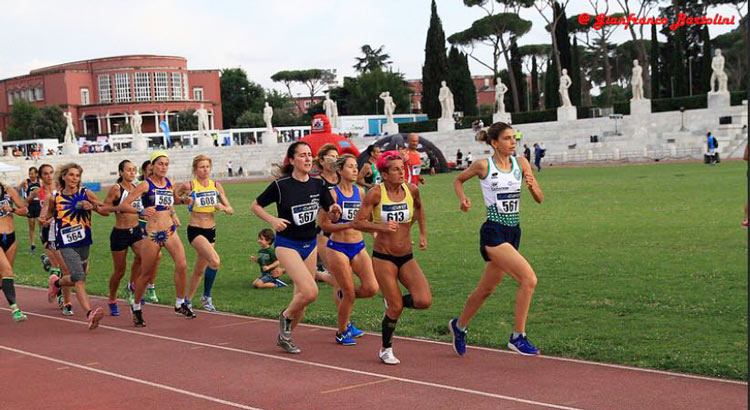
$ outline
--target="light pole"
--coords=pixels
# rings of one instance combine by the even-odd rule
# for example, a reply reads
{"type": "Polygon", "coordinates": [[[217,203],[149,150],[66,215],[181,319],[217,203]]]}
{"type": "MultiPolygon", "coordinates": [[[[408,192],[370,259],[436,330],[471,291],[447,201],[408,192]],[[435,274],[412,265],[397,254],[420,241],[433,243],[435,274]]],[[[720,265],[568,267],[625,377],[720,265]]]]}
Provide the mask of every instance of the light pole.
{"type": "Polygon", "coordinates": [[[615,134],[617,135],[621,135],[619,132],[617,124],[618,119],[622,119],[624,115],[620,114],[612,114],[608,117],[611,119],[614,119],[615,123],[615,134]]]}
{"type": "Polygon", "coordinates": [[[378,100],[376,97],[375,102],[375,115],[378,115],[378,100]]]}
{"type": "Polygon", "coordinates": [[[692,87],[692,80],[693,82],[692,73],[692,56],[689,56],[688,58],[689,78],[689,95],[693,96],[692,87]]]}
{"type": "Polygon", "coordinates": [[[685,110],[684,106],[682,106],[680,107],[681,117],[681,126],[680,131],[687,131],[687,130],[684,125],[684,110],[685,110]]]}

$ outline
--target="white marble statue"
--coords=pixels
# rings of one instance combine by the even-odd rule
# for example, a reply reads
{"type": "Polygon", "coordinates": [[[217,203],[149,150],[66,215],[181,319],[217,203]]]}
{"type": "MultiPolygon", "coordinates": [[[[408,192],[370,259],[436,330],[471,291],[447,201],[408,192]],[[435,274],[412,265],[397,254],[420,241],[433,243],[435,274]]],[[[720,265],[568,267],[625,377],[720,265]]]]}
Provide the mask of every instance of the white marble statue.
{"type": "Polygon", "coordinates": [[[66,127],[64,139],[64,143],[76,143],[75,127],[73,121],[72,115],[70,111],[63,112],[63,114],[66,120],[66,127]]]}
{"type": "Polygon", "coordinates": [[[205,109],[204,104],[201,104],[199,110],[198,108],[194,114],[192,114],[198,117],[198,131],[199,137],[204,137],[202,136],[208,137],[209,122],[208,111],[205,109]]]}
{"type": "Polygon", "coordinates": [[[135,140],[142,136],[142,122],[143,124],[142,116],[140,115],[138,110],[135,110],[131,117],[130,123],[131,125],[132,138],[135,140]]]}
{"type": "Polygon", "coordinates": [[[440,103],[442,112],[441,117],[443,119],[448,119],[452,120],[455,109],[454,97],[452,92],[448,86],[446,85],[446,81],[441,81],[441,87],[439,91],[438,99],[440,103]]]}
{"type": "Polygon", "coordinates": [[[562,76],[560,77],[559,94],[560,92],[561,102],[563,107],[571,107],[572,105],[568,92],[568,88],[571,86],[572,82],[571,78],[567,75],[567,69],[562,69],[562,76]]]}
{"type": "Polygon", "coordinates": [[[338,128],[338,111],[336,102],[334,100],[330,99],[330,95],[326,95],[326,99],[323,102],[323,106],[325,110],[325,114],[333,128],[338,128]]]}
{"type": "Polygon", "coordinates": [[[384,101],[384,113],[386,117],[386,124],[390,124],[394,123],[393,116],[396,106],[393,100],[388,91],[385,91],[380,94],[379,98],[384,101]]]}
{"type": "Polygon", "coordinates": [[[722,92],[728,92],[728,77],[724,70],[725,60],[721,53],[720,48],[715,51],[715,56],[712,60],[711,67],[713,71],[710,79],[711,93],[722,92]],[[718,82],[718,90],[714,88],[715,80],[718,82]]]}
{"type": "Polygon", "coordinates": [[[268,104],[270,103],[266,102],[263,111],[263,119],[266,125],[267,130],[273,130],[272,122],[273,112],[273,108],[268,104]]]}
{"type": "Polygon", "coordinates": [[[507,86],[503,83],[499,76],[496,78],[495,97],[497,105],[497,109],[496,113],[505,113],[504,95],[508,90],[507,86]]]}
{"type": "Polygon", "coordinates": [[[643,85],[642,68],[639,64],[637,59],[633,61],[633,68],[631,77],[631,81],[632,91],[633,95],[632,100],[640,100],[644,99],[643,94],[643,85]]]}

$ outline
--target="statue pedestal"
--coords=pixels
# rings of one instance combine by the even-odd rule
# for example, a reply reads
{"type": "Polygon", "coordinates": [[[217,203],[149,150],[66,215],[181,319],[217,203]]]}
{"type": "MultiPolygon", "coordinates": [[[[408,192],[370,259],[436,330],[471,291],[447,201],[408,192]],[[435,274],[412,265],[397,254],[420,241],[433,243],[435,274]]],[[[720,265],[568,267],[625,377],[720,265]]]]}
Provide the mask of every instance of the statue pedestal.
{"type": "Polygon", "coordinates": [[[730,108],[730,94],[727,90],[723,92],[709,92],[707,97],[708,99],[708,109],[713,110],[724,110],[730,108]]]}
{"type": "Polygon", "coordinates": [[[563,106],[557,108],[557,121],[560,122],[572,121],[577,119],[577,110],[575,106],[563,106]]]}
{"type": "Polygon", "coordinates": [[[278,144],[278,136],[276,132],[275,133],[272,129],[268,129],[263,132],[261,136],[262,138],[262,145],[274,146],[278,144]]]}
{"type": "Polygon", "coordinates": [[[438,118],[437,131],[439,132],[450,131],[454,131],[455,129],[455,122],[451,119],[444,118],[440,118],[439,120],[438,118]]]}
{"type": "Polygon", "coordinates": [[[511,114],[507,112],[497,112],[493,114],[493,123],[500,122],[506,123],[507,124],[511,124],[512,122],[511,118],[511,114]]]}
{"type": "Polygon", "coordinates": [[[63,155],[79,155],[79,147],[77,143],[73,142],[66,142],[68,143],[64,143],[62,149],[63,155]]]}
{"type": "Polygon", "coordinates": [[[133,140],[131,144],[131,148],[136,151],[142,152],[143,151],[147,151],[148,147],[148,142],[145,138],[141,137],[140,137],[133,139],[133,140]]]}
{"type": "Polygon", "coordinates": [[[388,122],[382,125],[382,134],[388,133],[388,135],[394,135],[399,133],[399,129],[397,124],[394,122],[388,122]]]}
{"type": "Polygon", "coordinates": [[[636,100],[632,99],[630,101],[630,116],[637,116],[647,114],[651,114],[651,101],[648,99],[640,99],[636,100]]]}

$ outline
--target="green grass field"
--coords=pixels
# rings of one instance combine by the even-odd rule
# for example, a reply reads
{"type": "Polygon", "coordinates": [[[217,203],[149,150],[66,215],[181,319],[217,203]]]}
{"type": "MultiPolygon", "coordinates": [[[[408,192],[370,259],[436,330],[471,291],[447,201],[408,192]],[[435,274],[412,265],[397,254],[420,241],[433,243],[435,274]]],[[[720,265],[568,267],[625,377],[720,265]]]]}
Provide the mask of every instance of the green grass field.
{"type": "MultiPolygon", "coordinates": [[[[740,227],[746,190],[745,162],[727,162],[713,168],[700,164],[664,164],[585,168],[550,168],[538,176],[546,201],[538,206],[525,191],[521,206],[523,234],[521,250],[536,270],[539,280],[528,322],[529,337],[545,354],[737,379],[747,378],[747,230],[740,227]]],[[[478,229],[484,219],[484,206],[476,179],[465,185],[475,207],[468,215],[460,212],[451,184],[456,174],[430,177],[421,189],[427,212],[428,250],[414,252],[431,285],[435,303],[427,311],[405,311],[396,334],[448,341],[446,322],[458,313],[480,277],[483,263],[478,251],[478,229]]],[[[223,261],[214,290],[214,302],[219,310],[273,318],[290,299],[293,289],[255,290],[251,285],[259,270],[247,257],[257,250],[256,233],[266,225],[250,212],[250,203],[268,183],[226,184],[226,190],[237,213],[233,216],[218,215],[217,249],[223,261]]],[[[515,283],[508,278],[484,306],[470,326],[469,343],[503,349],[512,329],[515,283]]],[[[111,268],[108,239],[113,220],[96,216],[94,223],[94,241],[88,288],[92,293],[105,295],[111,268]]],[[[20,245],[15,270],[20,282],[45,287],[46,278],[37,255],[29,256],[26,218],[15,218],[20,245]]],[[[363,329],[379,331],[384,308],[381,297],[358,301],[352,319],[363,329]]],[[[334,326],[336,317],[329,287],[322,285],[319,300],[308,309],[306,322],[334,326]]],[[[167,256],[162,261],[157,287],[160,299],[168,304],[174,301],[171,259],[167,256]]],[[[188,220],[185,208],[178,210],[185,226],[188,220]]],[[[195,253],[189,248],[188,261],[193,264],[195,253]]],[[[185,244],[185,227],[179,230],[185,244]]],[[[117,320],[129,320],[127,314],[117,320]]]]}

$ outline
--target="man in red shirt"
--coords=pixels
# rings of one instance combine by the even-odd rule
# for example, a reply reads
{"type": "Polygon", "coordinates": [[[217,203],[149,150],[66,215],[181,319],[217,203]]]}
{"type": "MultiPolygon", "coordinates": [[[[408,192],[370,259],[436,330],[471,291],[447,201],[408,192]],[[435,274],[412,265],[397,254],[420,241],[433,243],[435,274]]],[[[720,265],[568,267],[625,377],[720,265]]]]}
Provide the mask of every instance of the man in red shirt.
{"type": "Polygon", "coordinates": [[[420,175],[422,165],[420,156],[417,150],[419,143],[419,137],[416,133],[412,133],[407,136],[408,146],[408,162],[406,167],[409,177],[407,181],[418,186],[419,183],[425,184],[424,178],[420,175]]]}

